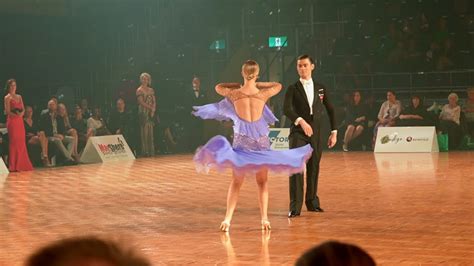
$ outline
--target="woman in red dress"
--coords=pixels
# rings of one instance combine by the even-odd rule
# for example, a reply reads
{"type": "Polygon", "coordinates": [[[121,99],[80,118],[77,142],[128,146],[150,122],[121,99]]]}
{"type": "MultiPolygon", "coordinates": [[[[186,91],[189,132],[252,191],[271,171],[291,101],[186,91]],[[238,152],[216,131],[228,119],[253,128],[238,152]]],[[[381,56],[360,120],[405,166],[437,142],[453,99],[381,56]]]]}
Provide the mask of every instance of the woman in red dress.
{"type": "Polygon", "coordinates": [[[24,106],[22,98],[20,95],[16,94],[17,85],[15,79],[9,79],[6,84],[6,88],[7,94],[4,99],[5,111],[7,118],[7,127],[9,139],[9,170],[13,172],[18,171],[29,171],[33,169],[32,165],[28,156],[25,137],[26,137],[23,119],[24,111],[24,106]]]}

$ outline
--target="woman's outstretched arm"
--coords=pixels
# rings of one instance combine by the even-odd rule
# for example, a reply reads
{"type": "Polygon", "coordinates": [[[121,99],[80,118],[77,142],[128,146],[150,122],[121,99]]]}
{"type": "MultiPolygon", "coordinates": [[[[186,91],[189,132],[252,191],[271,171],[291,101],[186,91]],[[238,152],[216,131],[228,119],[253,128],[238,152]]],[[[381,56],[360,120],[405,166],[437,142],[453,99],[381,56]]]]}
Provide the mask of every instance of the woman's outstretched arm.
{"type": "Polygon", "coordinates": [[[256,85],[258,89],[264,89],[268,91],[268,97],[271,97],[277,94],[281,91],[282,87],[282,86],[280,83],[276,82],[257,82],[256,85]]]}
{"type": "Polygon", "coordinates": [[[224,96],[224,97],[228,95],[233,89],[237,89],[241,87],[241,84],[237,83],[220,83],[216,85],[215,89],[218,94],[224,96]]]}

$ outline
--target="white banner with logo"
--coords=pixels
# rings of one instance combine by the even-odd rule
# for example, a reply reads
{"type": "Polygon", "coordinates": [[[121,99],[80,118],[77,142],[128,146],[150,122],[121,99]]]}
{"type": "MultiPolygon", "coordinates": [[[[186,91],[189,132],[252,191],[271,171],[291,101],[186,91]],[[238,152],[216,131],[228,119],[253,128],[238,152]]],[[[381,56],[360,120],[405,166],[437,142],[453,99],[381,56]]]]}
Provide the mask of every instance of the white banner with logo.
{"type": "Polygon", "coordinates": [[[0,158],[0,175],[9,174],[9,171],[4,162],[2,158],[0,158]]]}
{"type": "Polygon", "coordinates": [[[288,128],[270,128],[269,137],[271,145],[271,149],[274,150],[285,150],[289,149],[289,137],[290,129],[288,128]]]}
{"type": "Polygon", "coordinates": [[[112,135],[108,136],[91,137],[88,141],[81,156],[80,161],[82,163],[95,163],[115,161],[126,160],[134,160],[135,157],[122,135],[112,135]]]}
{"type": "Polygon", "coordinates": [[[379,127],[378,130],[374,152],[438,152],[439,150],[435,128],[436,127],[379,127]]]}

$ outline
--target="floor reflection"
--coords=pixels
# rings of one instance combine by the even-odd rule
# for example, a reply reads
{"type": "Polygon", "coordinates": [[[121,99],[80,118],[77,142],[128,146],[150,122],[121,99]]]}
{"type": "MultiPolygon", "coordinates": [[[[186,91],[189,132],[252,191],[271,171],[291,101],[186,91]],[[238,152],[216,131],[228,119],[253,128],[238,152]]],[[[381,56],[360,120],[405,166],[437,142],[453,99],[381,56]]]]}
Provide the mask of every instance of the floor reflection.
{"type": "Polygon", "coordinates": [[[374,153],[376,167],[379,177],[380,183],[388,183],[404,181],[408,181],[412,182],[421,181],[425,182],[430,180],[435,182],[435,175],[438,164],[439,153],[374,153]]]}
{"type": "Polygon", "coordinates": [[[1,190],[4,186],[6,182],[8,175],[9,174],[0,174],[0,188],[1,190]]]}
{"type": "MultiPolygon", "coordinates": [[[[227,265],[240,265],[241,262],[239,261],[233,245],[232,246],[231,238],[229,232],[225,232],[220,235],[222,245],[223,245],[226,250],[227,256],[227,265]]],[[[271,238],[271,231],[262,230],[261,235],[261,250],[259,258],[260,258],[259,265],[270,265],[270,254],[268,245],[271,238]]]]}

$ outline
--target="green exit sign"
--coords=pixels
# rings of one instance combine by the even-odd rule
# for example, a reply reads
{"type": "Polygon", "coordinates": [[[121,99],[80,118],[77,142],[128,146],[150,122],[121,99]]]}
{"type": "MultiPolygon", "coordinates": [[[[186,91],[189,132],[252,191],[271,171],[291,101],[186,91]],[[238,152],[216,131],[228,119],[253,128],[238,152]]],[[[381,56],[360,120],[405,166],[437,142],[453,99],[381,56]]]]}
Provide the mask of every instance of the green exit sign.
{"type": "Polygon", "coordinates": [[[274,37],[269,37],[268,41],[269,45],[270,48],[281,47],[288,47],[287,36],[276,36],[274,37]]]}
{"type": "Polygon", "coordinates": [[[221,39],[222,40],[216,40],[212,42],[209,48],[211,50],[221,50],[225,49],[226,45],[225,40],[221,39]]]}

